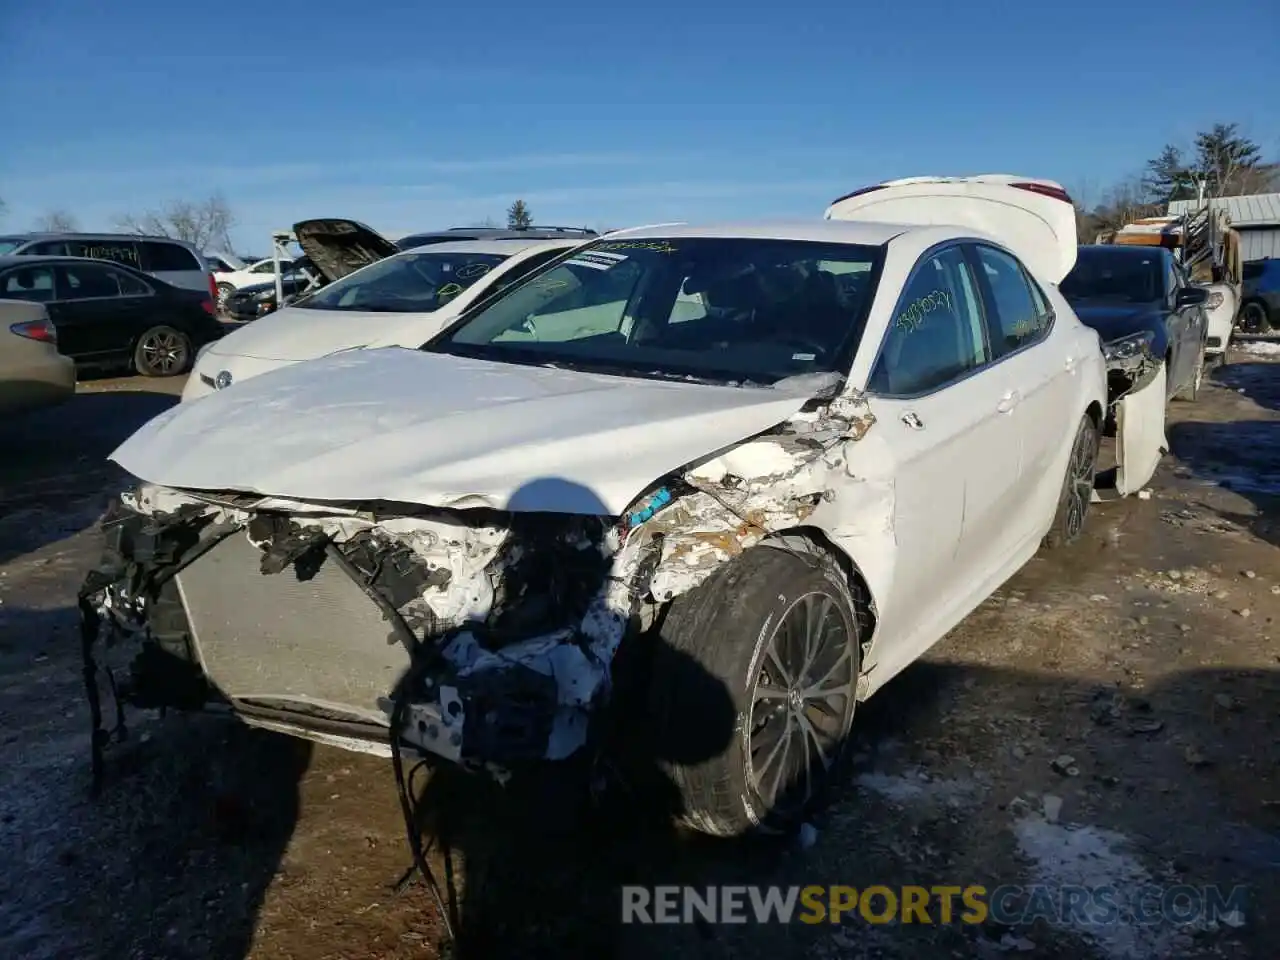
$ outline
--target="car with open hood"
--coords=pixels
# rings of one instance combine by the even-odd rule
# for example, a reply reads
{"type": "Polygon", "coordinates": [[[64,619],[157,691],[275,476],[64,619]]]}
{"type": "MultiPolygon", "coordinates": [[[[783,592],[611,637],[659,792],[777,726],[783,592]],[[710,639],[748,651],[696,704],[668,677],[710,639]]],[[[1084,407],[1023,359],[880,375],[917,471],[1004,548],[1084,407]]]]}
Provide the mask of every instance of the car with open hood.
{"type": "MultiPolygon", "coordinates": [[[[675,785],[684,821],[724,836],[794,824],[828,776],[850,735],[856,706],[927,650],[1040,550],[1077,540],[1091,506],[1107,379],[1097,334],[1079,322],[1056,286],[1074,262],[1075,240],[1033,213],[1057,199],[1006,184],[971,192],[936,226],[928,187],[880,191],[868,216],[846,198],[828,219],[786,224],[664,225],[615,232],[579,247],[464,312],[420,349],[365,349],[287,366],[157,416],[111,455],[137,481],[107,521],[108,551],[81,590],[87,677],[94,677],[93,636],[131,635],[139,644],[124,702],[191,707],[225,701],[247,723],[399,759],[404,751],[494,774],[615,749],[618,712],[675,785]],[[1019,211],[1002,221],[990,206],[1019,211]]],[[[942,204],[958,189],[950,182],[931,191],[942,204]]]]}
{"type": "MultiPolygon", "coordinates": [[[[418,347],[469,306],[576,246],[578,240],[488,240],[433,244],[375,259],[348,272],[342,257],[351,249],[321,250],[321,240],[309,237],[307,246],[321,255],[325,275],[333,281],[273,312],[257,313],[258,319],[212,345],[198,356],[181,400],[195,400],[281,366],[370,345],[418,347]]],[[[258,295],[258,301],[240,308],[245,314],[258,309],[260,301],[274,302],[274,285],[258,295]]]]}

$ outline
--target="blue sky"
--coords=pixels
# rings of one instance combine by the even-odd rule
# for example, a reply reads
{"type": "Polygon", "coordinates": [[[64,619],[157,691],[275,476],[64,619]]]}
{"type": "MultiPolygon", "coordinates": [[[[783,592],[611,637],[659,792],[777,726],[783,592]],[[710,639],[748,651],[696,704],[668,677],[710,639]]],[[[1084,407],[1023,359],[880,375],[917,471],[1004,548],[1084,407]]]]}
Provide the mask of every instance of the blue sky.
{"type": "Polygon", "coordinates": [[[239,218],[233,237],[240,249],[267,250],[270,231],[310,216],[353,216],[390,235],[503,217],[512,199],[523,196],[538,222],[619,226],[658,221],[818,216],[834,196],[878,179],[931,173],[1003,172],[1058,179],[1083,196],[1095,196],[1170,141],[1183,142],[1212,121],[1238,121],[1273,157],[1280,155],[1279,3],[1269,0],[965,3],[924,0],[881,8],[852,1],[762,5],[718,0],[557,5],[521,2],[354,4],[349,1],[188,4],[155,1],[45,0],[36,4],[0,3],[0,101],[9,107],[0,149],[1,230],[25,229],[51,208],[68,209],[85,229],[110,227],[114,215],[222,191],[239,218]],[[1186,59],[1198,44],[1213,54],[1201,63],[1186,59]]]}

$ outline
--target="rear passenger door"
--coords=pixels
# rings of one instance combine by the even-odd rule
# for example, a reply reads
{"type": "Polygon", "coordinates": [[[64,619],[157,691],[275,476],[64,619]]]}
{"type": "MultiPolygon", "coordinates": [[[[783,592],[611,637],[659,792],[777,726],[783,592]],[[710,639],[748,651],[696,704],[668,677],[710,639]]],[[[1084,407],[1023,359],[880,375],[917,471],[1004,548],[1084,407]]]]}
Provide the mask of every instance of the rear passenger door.
{"type": "Polygon", "coordinates": [[[1018,480],[1018,442],[1013,420],[1000,406],[1007,388],[997,369],[991,366],[977,281],[969,255],[960,243],[928,251],[915,266],[895,307],[867,384],[878,425],[893,458],[892,475],[895,493],[894,528],[898,548],[891,591],[882,614],[886,635],[901,639],[897,649],[880,651],[881,664],[891,670],[913,659],[938,638],[937,627],[986,586],[984,582],[1010,543],[1007,516],[1018,480]]]}
{"type": "Polygon", "coordinates": [[[1074,438],[1076,412],[1072,408],[1078,372],[1065,353],[1050,342],[1055,321],[1048,300],[1022,264],[1007,251],[985,244],[974,244],[972,249],[983,296],[993,360],[1006,384],[1007,416],[1015,423],[1018,441],[1020,484],[1009,523],[1033,536],[1037,517],[1043,515],[1042,505],[1036,502],[1035,493],[1041,489],[1046,472],[1057,471],[1063,446],[1074,438]]]}
{"type": "Polygon", "coordinates": [[[148,309],[153,295],[150,288],[134,276],[102,264],[61,264],[56,267],[58,297],[49,309],[58,329],[60,350],[79,361],[107,361],[127,356],[135,337],[148,323],[148,309]]]}

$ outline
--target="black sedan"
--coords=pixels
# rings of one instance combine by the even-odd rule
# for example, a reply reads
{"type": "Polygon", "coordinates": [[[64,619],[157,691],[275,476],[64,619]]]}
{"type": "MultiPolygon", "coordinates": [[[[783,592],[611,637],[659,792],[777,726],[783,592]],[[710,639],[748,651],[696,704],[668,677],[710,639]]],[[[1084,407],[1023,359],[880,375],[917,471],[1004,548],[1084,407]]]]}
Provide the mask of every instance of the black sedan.
{"type": "MultiPolygon", "coordinates": [[[[276,286],[274,280],[242,287],[227,297],[223,305],[223,313],[230,319],[243,322],[253,320],[275,311],[279,306],[276,301],[276,286]]],[[[280,278],[286,305],[290,299],[306,290],[312,283],[312,278],[305,270],[309,268],[310,262],[305,256],[294,262],[294,268],[280,278]]]]}
{"type": "Polygon", "coordinates": [[[1060,284],[1060,290],[1082,322],[1099,332],[1108,366],[1111,402],[1153,375],[1162,362],[1166,368],[1168,396],[1194,400],[1202,380],[1207,329],[1206,303],[1209,291],[1192,284],[1169,250],[1160,247],[1117,245],[1080,246],[1075,267],[1060,284]]]}
{"type": "Polygon", "coordinates": [[[55,327],[59,351],[83,368],[129,367],[146,376],[170,376],[186,372],[200,347],[224,335],[225,329],[215,316],[212,291],[195,291],[178,288],[123,265],[79,258],[22,256],[0,258],[0,298],[34,301],[44,304],[55,327]]]}

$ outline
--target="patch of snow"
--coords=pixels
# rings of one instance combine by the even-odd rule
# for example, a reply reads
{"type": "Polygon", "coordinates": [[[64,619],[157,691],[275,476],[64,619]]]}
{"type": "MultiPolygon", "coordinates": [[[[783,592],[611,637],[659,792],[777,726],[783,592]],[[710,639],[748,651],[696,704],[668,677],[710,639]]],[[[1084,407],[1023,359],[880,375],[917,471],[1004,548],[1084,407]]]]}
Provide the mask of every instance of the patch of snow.
{"type": "Polygon", "coordinates": [[[1033,816],[1019,820],[1013,827],[1020,853],[1033,863],[1034,882],[1058,889],[1066,886],[1111,888],[1122,914],[1121,919],[1105,924],[1088,922],[1086,917],[1064,917],[1060,926],[1090,942],[1108,960],[1151,960],[1176,957],[1185,953],[1187,938],[1169,924],[1134,924],[1126,921],[1139,906],[1134,899],[1155,881],[1131,851],[1128,838],[1116,832],[1088,825],[1076,826],[1055,823],[1033,816]]]}
{"type": "Polygon", "coordinates": [[[923,802],[939,802],[955,805],[971,797],[980,790],[980,784],[973,780],[953,780],[928,778],[923,772],[901,776],[872,772],[858,775],[856,782],[858,786],[878,794],[891,802],[901,805],[923,802]]]}
{"type": "Polygon", "coordinates": [[[1280,358],[1280,341],[1270,341],[1254,340],[1252,341],[1236,341],[1234,345],[1237,351],[1258,356],[1271,356],[1280,358]]]}

